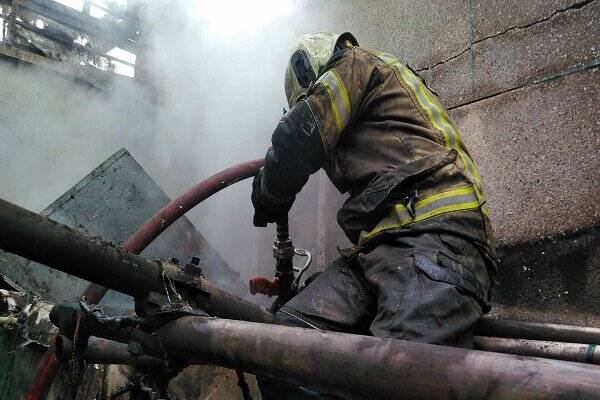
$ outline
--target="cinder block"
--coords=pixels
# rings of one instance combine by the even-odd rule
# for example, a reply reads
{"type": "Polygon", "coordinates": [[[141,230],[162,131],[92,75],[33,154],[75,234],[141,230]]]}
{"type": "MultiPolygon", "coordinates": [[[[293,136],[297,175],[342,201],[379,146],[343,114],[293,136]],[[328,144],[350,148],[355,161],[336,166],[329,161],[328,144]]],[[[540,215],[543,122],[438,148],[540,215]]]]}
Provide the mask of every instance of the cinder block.
{"type": "Polygon", "coordinates": [[[426,25],[427,31],[418,30],[420,33],[428,36],[430,41],[429,50],[429,56],[426,63],[418,67],[431,67],[436,64],[447,60],[455,56],[468,48],[471,42],[471,24],[469,14],[468,0],[457,0],[453,1],[429,1],[429,15],[426,21],[420,21],[426,25]]]}
{"type": "Polygon", "coordinates": [[[590,228],[568,235],[558,235],[543,239],[535,239],[510,246],[501,246],[500,251],[499,278],[500,284],[494,288],[492,299],[493,304],[492,315],[504,318],[586,326],[600,326],[600,227],[590,228]]]}
{"type": "Polygon", "coordinates": [[[463,139],[472,153],[483,179],[492,213],[492,222],[499,241],[504,244],[528,241],[534,238],[560,234],[600,224],[598,177],[600,166],[600,120],[597,101],[600,95],[600,70],[596,68],[577,73],[541,84],[506,93],[453,110],[451,114],[457,123],[463,139]]]}
{"type": "Polygon", "coordinates": [[[484,38],[496,35],[513,27],[526,26],[549,17],[554,13],[585,1],[579,0],[531,0],[527,1],[517,0],[474,0],[472,3],[472,8],[474,27],[474,42],[484,38]]]}
{"type": "Polygon", "coordinates": [[[600,2],[594,1],[581,8],[567,11],[559,14],[549,20],[525,29],[516,29],[494,38],[477,43],[473,48],[475,89],[473,98],[479,98],[520,86],[587,65],[600,62],[600,2]]]}
{"type": "MultiPolygon", "coordinates": [[[[428,67],[445,60],[468,47],[470,42],[470,31],[467,0],[448,2],[432,2],[424,0],[380,1],[369,0],[357,2],[338,1],[334,9],[336,24],[342,30],[351,30],[357,37],[363,46],[392,53],[416,69],[428,67]]],[[[316,7],[328,7],[324,4],[316,7]]]]}
{"type": "Polygon", "coordinates": [[[471,55],[468,51],[455,58],[443,64],[437,66],[429,70],[425,70],[419,72],[426,81],[429,87],[433,89],[439,96],[445,107],[450,108],[472,101],[473,97],[473,92],[472,90],[474,83],[471,55]]]}
{"type": "Polygon", "coordinates": [[[429,2],[422,0],[406,0],[396,1],[390,0],[380,1],[368,0],[359,2],[337,1],[336,4],[334,17],[339,30],[349,30],[353,32],[363,47],[384,51],[395,55],[412,65],[420,66],[426,65],[429,59],[429,50],[428,21],[430,14],[430,7],[429,2]]]}
{"type": "Polygon", "coordinates": [[[430,86],[437,91],[446,107],[453,107],[532,83],[600,62],[600,30],[596,28],[600,22],[600,2],[595,1],[580,8],[560,13],[549,20],[524,29],[516,29],[493,38],[482,41],[473,45],[473,57],[467,52],[443,64],[436,66],[427,72],[430,86]]]}

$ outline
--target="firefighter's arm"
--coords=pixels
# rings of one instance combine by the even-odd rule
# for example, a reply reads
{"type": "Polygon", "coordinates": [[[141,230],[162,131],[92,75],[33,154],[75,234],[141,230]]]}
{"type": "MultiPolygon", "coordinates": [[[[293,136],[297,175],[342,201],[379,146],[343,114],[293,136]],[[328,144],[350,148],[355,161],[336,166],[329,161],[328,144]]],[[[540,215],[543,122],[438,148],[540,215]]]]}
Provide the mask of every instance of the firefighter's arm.
{"type": "Polygon", "coordinates": [[[287,214],[292,205],[296,195],[308,180],[309,175],[317,171],[323,165],[324,151],[320,136],[310,110],[305,102],[300,102],[288,112],[280,122],[274,132],[272,138],[272,146],[267,150],[264,169],[257,174],[254,181],[252,199],[255,209],[254,226],[263,226],[287,214]]]}
{"type": "Polygon", "coordinates": [[[272,137],[272,147],[267,151],[264,170],[255,181],[253,200],[255,211],[255,226],[263,226],[288,212],[297,194],[307,181],[308,177],[326,164],[328,155],[332,153],[339,138],[354,119],[369,85],[369,76],[363,63],[358,62],[356,55],[350,50],[331,61],[332,68],[320,77],[308,93],[307,97],[295,105],[280,122],[272,137]]]}

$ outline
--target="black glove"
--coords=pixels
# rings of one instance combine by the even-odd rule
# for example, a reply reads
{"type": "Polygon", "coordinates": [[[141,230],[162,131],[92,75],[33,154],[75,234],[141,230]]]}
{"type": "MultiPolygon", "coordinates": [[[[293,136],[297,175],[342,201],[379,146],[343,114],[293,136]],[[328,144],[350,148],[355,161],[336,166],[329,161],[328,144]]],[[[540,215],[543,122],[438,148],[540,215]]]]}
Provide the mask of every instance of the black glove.
{"type": "Polygon", "coordinates": [[[266,227],[268,223],[273,223],[278,219],[287,215],[293,204],[295,198],[285,202],[279,203],[272,202],[266,199],[261,190],[261,183],[264,171],[262,167],[255,176],[253,181],[252,188],[253,188],[251,198],[255,211],[253,221],[253,225],[257,227],[266,227]]]}

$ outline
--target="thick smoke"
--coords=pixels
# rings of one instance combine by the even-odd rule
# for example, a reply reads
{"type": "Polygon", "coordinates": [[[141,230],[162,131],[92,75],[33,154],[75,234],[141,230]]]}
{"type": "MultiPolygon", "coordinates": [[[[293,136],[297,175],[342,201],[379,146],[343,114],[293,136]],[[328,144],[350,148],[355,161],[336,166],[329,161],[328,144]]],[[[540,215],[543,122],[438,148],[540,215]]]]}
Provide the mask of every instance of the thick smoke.
{"type": "MultiPolygon", "coordinates": [[[[230,2],[219,20],[212,18],[210,12],[218,2],[172,1],[160,0],[146,3],[142,17],[143,52],[138,55],[138,63],[151,84],[149,89],[135,82],[116,85],[106,94],[49,71],[35,67],[18,67],[8,61],[0,64],[0,197],[39,212],[120,147],[126,147],[170,197],[175,197],[199,181],[231,165],[264,156],[272,132],[286,104],[283,89],[283,75],[290,49],[303,32],[335,29],[327,15],[313,11],[312,2],[279,1],[256,2],[262,9],[237,8],[246,2],[230,2]],[[262,14],[274,11],[268,7],[282,7],[271,20],[262,14]]],[[[245,277],[256,273],[258,258],[256,242],[264,243],[267,255],[271,230],[255,230],[251,225],[250,181],[238,184],[203,204],[188,215],[229,263],[245,277]]]]}

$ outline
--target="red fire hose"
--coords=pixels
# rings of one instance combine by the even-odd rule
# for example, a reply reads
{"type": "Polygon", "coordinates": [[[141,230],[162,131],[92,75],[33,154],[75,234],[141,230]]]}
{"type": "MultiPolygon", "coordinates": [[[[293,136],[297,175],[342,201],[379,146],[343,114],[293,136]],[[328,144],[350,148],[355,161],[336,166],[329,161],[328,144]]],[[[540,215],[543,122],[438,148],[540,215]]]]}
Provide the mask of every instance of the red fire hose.
{"type": "MultiPolygon", "coordinates": [[[[141,226],[128,240],[123,247],[127,251],[138,254],[143,250],[158,236],[174,222],[188,211],[204,200],[223,189],[241,180],[254,176],[263,165],[265,160],[260,159],[236,165],[222,171],[199,183],[177,198],[169,203],[141,226]]],[[[56,360],[54,347],[51,346],[40,361],[34,381],[23,400],[44,400],[50,389],[59,367],[58,361],[56,360]]],[[[90,284],[82,294],[90,302],[97,305],[109,289],[95,284],[90,284]]]]}

